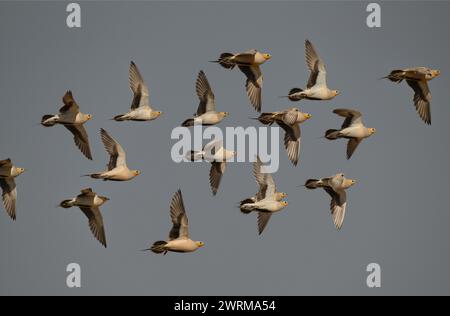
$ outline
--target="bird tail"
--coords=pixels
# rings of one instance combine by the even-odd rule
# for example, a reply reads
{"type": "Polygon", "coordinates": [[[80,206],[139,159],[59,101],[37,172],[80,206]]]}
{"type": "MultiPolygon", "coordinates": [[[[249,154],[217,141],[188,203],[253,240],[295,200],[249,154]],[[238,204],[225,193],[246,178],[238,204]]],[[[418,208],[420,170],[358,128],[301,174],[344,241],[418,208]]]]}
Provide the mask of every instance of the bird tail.
{"type": "Polygon", "coordinates": [[[61,202],[59,206],[63,208],[67,208],[65,209],[73,207],[73,201],[71,200],[65,200],[61,202]]]}
{"type": "Polygon", "coordinates": [[[121,114],[123,115],[118,115],[113,118],[113,120],[120,122],[124,121],[126,120],[125,115],[126,114],[121,114]]]}
{"type": "Polygon", "coordinates": [[[51,127],[55,125],[57,123],[56,118],[54,115],[45,115],[42,117],[41,124],[42,125],[46,127],[51,127]]]}
{"type": "Polygon", "coordinates": [[[405,72],[402,70],[393,70],[389,75],[383,78],[384,79],[388,79],[393,82],[400,83],[404,80],[404,78],[405,72]]]}
{"type": "Polygon", "coordinates": [[[195,121],[193,120],[195,119],[192,118],[188,119],[182,123],[182,126],[185,127],[189,127],[194,126],[195,121]]]}
{"type": "Polygon", "coordinates": [[[167,244],[167,242],[163,241],[156,241],[149,250],[157,254],[161,254],[168,251],[167,250],[165,247],[167,244]]]}
{"type": "Polygon", "coordinates": [[[299,101],[305,98],[304,97],[304,96],[300,94],[305,90],[303,90],[299,88],[294,88],[290,90],[288,97],[290,101],[299,101]]]}
{"type": "Polygon", "coordinates": [[[204,153],[200,151],[191,151],[186,155],[187,159],[188,159],[193,162],[196,161],[203,160],[204,158],[204,153]]]}
{"type": "Polygon", "coordinates": [[[254,201],[250,199],[247,199],[240,202],[240,211],[244,214],[249,214],[255,209],[254,204],[253,206],[254,201]]]}
{"type": "Polygon", "coordinates": [[[89,177],[91,177],[93,179],[103,179],[102,175],[101,173],[97,173],[95,174],[89,174],[84,176],[89,177]]]}
{"type": "Polygon", "coordinates": [[[236,65],[236,63],[230,59],[235,55],[231,53],[222,53],[219,58],[218,60],[211,62],[218,63],[224,68],[227,69],[233,69],[236,65]]]}
{"type": "Polygon", "coordinates": [[[314,179],[308,179],[305,184],[305,187],[308,189],[316,189],[322,186],[323,182],[322,180],[314,179]]]}
{"type": "Polygon", "coordinates": [[[274,122],[273,113],[262,113],[258,119],[257,120],[263,124],[266,125],[272,125],[274,122]]]}
{"type": "Polygon", "coordinates": [[[330,129],[325,132],[325,138],[327,138],[329,140],[334,140],[338,139],[340,130],[330,129]]]}

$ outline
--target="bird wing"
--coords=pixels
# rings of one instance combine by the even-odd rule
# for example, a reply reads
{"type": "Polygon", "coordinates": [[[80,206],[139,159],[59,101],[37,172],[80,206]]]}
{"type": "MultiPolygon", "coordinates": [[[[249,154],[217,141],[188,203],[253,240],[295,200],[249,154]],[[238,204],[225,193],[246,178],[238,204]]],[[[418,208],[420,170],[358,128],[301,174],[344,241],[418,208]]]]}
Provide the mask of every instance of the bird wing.
{"type": "Polygon", "coordinates": [[[197,117],[207,112],[217,111],[216,110],[215,97],[205,74],[203,71],[200,71],[196,83],[196,91],[197,95],[200,100],[200,103],[197,112],[197,117]]]}
{"type": "Polygon", "coordinates": [[[257,50],[253,49],[250,50],[243,53],[236,54],[233,59],[233,63],[234,62],[238,65],[252,65],[254,62],[255,55],[257,52],[257,50]]]}
{"type": "Polygon", "coordinates": [[[78,195],[78,198],[93,198],[97,195],[96,194],[91,188],[87,188],[82,190],[80,195],[78,195]]]}
{"type": "Polygon", "coordinates": [[[259,212],[258,215],[258,230],[260,235],[262,234],[271,218],[272,214],[271,213],[263,212],[259,212]]]}
{"type": "Polygon", "coordinates": [[[169,240],[173,240],[181,238],[189,238],[189,226],[182,195],[181,190],[179,190],[174,196],[171,203],[170,208],[170,215],[173,225],[173,226],[169,234],[169,240]]]}
{"type": "Polygon", "coordinates": [[[362,113],[358,111],[349,109],[337,109],[332,112],[340,116],[345,118],[342,128],[343,129],[347,128],[353,125],[359,125],[363,123],[362,118],[362,113]]]}
{"type": "Polygon", "coordinates": [[[261,92],[263,84],[263,78],[261,70],[259,66],[244,66],[240,65],[239,68],[247,77],[246,85],[246,89],[248,97],[251,103],[255,109],[259,112],[261,112],[262,97],[261,92]]]}
{"type": "Polygon", "coordinates": [[[122,166],[126,166],[126,154],[124,150],[120,144],[113,138],[103,129],[101,129],[101,135],[102,141],[106,150],[110,156],[110,160],[108,166],[108,170],[111,170],[117,167],[122,166]]]}
{"type": "Polygon", "coordinates": [[[214,196],[215,195],[216,195],[218,191],[221,181],[223,175],[226,169],[226,162],[212,162],[212,166],[211,167],[209,176],[210,180],[210,185],[214,196]]]}
{"type": "Polygon", "coordinates": [[[91,152],[88,135],[83,125],[81,124],[78,124],[74,125],[63,125],[73,134],[74,138],[74,141],[76,145],[83,154],[86,157],[91,160],[93,159],[91,152]]]}
{"type": "Polygon", "coordinates": [[[340,192],[336,192],[330,188],[326,187],[328,188],[324,188],[330,195],[332,198],[330,206],[331,212],[333,217],[333,221],[336,228],[339,230],[341,229],[344,221],[346,210],[346,204],[347,206],[346,199],[347,201],[346,192],[343,190],[338,191],[340,192]]]}
{"type": "Polygon", "coordinates": [[[326,79],[326,70],[325,65],[322,59],[320,58],[311,42],[308,39],[305,43],[305,54],[307,66],[311,73],[308,82],[307,87],[308,89],[314,86],[327,86],[326,79]]]}
{"type": "Polygon", "coordinates": [[[88,218],[89,222],[90,229],[95,238],[106,248],[107,246],[105,230],[103,220],[103,218],[99,208],[97,207],[80,207],[81,210],[85,215],[88,218]]]}
{"type": "Polygon", "coordinates": [[[63,98],[63,102],[64,106],[60,109],[60,113],[62,114],[67,113],[71,113],[75,114],[79,113],[79,107],[77,103],[76,103],[74,99],[71,91],[67,91],[63,98]]]}
{"type": "Polygon", "coordinates": [[[427,81],[419,81],[407,80],[408,85],[413,89],[415,93],[414,98],[414,102],[417,111],[424,122],[430,125],[431,123],[431,112],[430,105],[432,97],[428,85],[427,81]]]}
{"type": "Polygon", "coordinates": [[[256,161],[253,164],[253,171],[256,181],[259,185],[260,189],[257,195],[257,199],[261,200],[265,198],[274,196],[277,190],[272,175],[268,173],[264,173],[262,162],[258,156],[256,161]]]}
{"type": "Polygon", "coordinates": [[[358,146],[361,143],[362,139],[358,138],[353,138],[349,140],[347,146],[347,159],[350,159],[358,146]]]}
{"type": "Polygon", "coordinates": [[[0,167],[7,168],[12,168],[13,166],[11,159],[7,159],[5,160],[1,160],[0,163],[0,167]]]}
{"type": "Polygon", "coordinates": [[[149,91],[147,86],[137,66],[134,62],[131,62],[129,72],[129,82],[130,88],[133,92],[134,95],[131,107],[132,110],[136,109],[143,106],[147,106],[150,107],[149,98],[149,91]]]}
{"type": "Polygon", "coordinates": [[[218,139],[212,141],[206,145],[204,146],[203,150],[205,154],[205,157],[212,159],[221,148],[223,148],[223,141],[222,139],[218,139]]]}
{"type": "Polygon", "coordinates": [[[297,166],[299,159],[299,153],[301,142],[301,130],[299,124],[288,125],[282,122],[279,122],[280,127],[285,131],[284,144],[289,158],[294,165],[297,166]]]}
{"type": "Polygon", "coordinates": [[[16,220],[16,207],[17,191],[15,182],[13,178],[9,178],[5,179],[0,178],[0,186],[2,189],[2,193],[3,203],[6,210],[9,216],[14,220],[16,220]]]}

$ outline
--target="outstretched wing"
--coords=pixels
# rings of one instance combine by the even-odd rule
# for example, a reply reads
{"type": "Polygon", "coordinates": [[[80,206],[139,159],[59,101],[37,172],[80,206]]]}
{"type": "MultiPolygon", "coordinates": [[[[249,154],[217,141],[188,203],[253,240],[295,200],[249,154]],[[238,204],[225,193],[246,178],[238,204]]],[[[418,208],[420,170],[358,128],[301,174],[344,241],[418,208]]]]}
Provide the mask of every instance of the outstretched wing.
{"type": "Polygon", "coordinates": [[[189,238],[189,227],[188,220],[185,209],[182,194],[180,189],[179,191],[175,193],[170,206],[170,215],[173,225],[173,226],[169,234],[169,240],[172,240],[182,238],[189,238]]]}
{"type": "Polygon", "coordinates": [[[74,99],[71,91],[67,91],[63,98],[63,102],[64,106],[60,109],[60,113],[62,114],[67,113],[75,113],[73,114],[79,113],[79,107],[77,103],[76,103],[74,99]]]}
{"type": "Polygon", "coordinates": [[[99,208],[97,207],[80,207],[80,208],[87,218],[88,218],[89,222],[90,229],[95,238],[106,248],[107,246],[105,230],[103,220],[103,218],[99,208]]]}
{"type": "Polygon", "coordinates": [[[421,118],[426,124],[431,125],[431,110],[430,105],[432,97],[429,89],[427,81],[417,81],[407,80],[408,85],[413,89],[415,93],[414,98],[414,102],[416,109],[419,114],[421,118]]]}
{"type": "Polygon", "coordinates": [[[262,73],[259,66],[254,65],[252,66],[239,66],[239,69],[245,74],[247,78],[246,85],[246,89],[248,97],[251,103],[255,109],[259,112],[261,112],[262,100],[262,92],[261,94],[263,83],[263,78],[262,73]]]}
{"type": "Polygon", "coordinates": [[[133,92],[134,95],[131,107],[133,110],[143,106],[150,106],[149,99],[149,91],[147,86],[137,66],[134,62],[131,62],[129,72],[129,82],[130,88],[133,92]]]}
{"type": "Polygon", "coordinates": [[[314,86],[327,86],[326,79],[326,70],[325,65],[322,59],[320,58],[311,42],[308,39],[305,43],[305,55],[308,68],[311,72],[310,77],[308,81],[307,87],[308,89],[314,86]]]}
{"type": "Polygon", "coordinates": [[[108,166],[108,170],[111,170],[117,167],[122,166],[126,166],[126,154],[121,145],[115,140],[103,129],[101,129],[101,138],[103,143],[106,150],[110,156],[110,160],[108,166]]]}
{"type": "Polygon", "coordinates": [[[362,113],[358,111],[349,109],[337,109],[332,112],[340,116],[345,118],[344,122],[341,128],[344,129],[349,127],[353,125],[358,125],[363,123],[362,118],[362,113]]]}
{"type": "Polygon", "coordinates": [[[205,74],[203,71],[200,71],[196,83],[196,91],[197,95],[200,100],[200,103],[197,112],[197,117],[207,112],[216,111],[215,98],[214,94],[212,90],[205,74]]]}
{"type": "Polygon", "coordinates": [[[0,177],[0,186],[2,189],[2,193],[3,203],[6,210],[9,216],[14,220],[16,220],[16,207],[17,191],[15,182],[13,178],[1,179],[0,177]]]}
{"type": "Polygon", "coordinates": [[[63,125],[73,134],[74,138],[74,141],[79,150],[82,152],[85,157],[91,160],[93,159],[89,143],[89,138],[87,133],[83,125],[79,124],[75,125],[63,125]]]}
{"type": "Polygon", "coordinates": [[[257,195],[258,201],[268,197],[274,196],[276,192],[276,187],[275,183],[271,174],[264,172],[263,165],[258,155],[256,162],[253,163],[253,171],[256,181],[259,185],[260,189],[257,195]]]}

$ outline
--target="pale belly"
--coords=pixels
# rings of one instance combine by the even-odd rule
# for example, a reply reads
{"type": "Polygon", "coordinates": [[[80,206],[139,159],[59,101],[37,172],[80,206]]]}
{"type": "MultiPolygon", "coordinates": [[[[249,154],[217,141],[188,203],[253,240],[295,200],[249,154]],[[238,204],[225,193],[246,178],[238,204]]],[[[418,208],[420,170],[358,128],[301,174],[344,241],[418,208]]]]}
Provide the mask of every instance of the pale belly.
{"type": "Polygon", "coordinates": [[[346,136],[346,137],[359,138],[364,138],[368,137],[368,134],[365,128],[349,128],[342,130],[340,134],[346,136]]]}
{"type": "Polygon", "coordinates": [[[196,118],[196,120],[198,123],[202,123],[206,125],[214,125],[219,123],[224,119],[222,118],[214,112],[215,113],[206,113],[196,118]]]}
{"type": "Polygon", "coordinates": [[[192,252],[197,250],[198,248],[197,244],[193,241],[189,239],[185,239],[187,240],[177,240],[169,241],[167,245],[166,246],[170,251],[179,252],[192,252]]]}
{"type": "Polygon", "coordinates": [[[152,114],[154,113],[148,108],[139,108],[137,109],[129,112],[127,116],[131,118],[131,119],[140,120],[151,120],[156,118],[156,116],[152,114]]]}

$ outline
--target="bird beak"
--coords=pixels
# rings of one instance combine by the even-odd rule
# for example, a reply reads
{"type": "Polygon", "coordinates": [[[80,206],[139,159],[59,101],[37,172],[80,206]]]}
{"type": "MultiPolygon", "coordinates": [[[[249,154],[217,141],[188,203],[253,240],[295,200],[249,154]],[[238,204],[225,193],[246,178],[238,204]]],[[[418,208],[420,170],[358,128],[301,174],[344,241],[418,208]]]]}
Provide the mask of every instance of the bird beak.
{"type": "Polygon", "coordinates": [[[352,186],[356,184],[358,182],[355,180],[351,180],[351,184],[352,186]]]}
{"type": "Polygon", "coordinates": [[[435,78],[436,77],[440,75],[442,73],[438,70],[435,70],[434,73],[435,78]]]}
{"type": "Polygon", "coordinates": [[[308,113],[307,112],[306,117],[307,119],[311,119],[312,117],[312,115],[308,113]]]}
{"type": "Polygon", "coordinates": [[[156,113],[158,113],[158,117],[159,116],[163,115],[163,112],[159,111],[156,113]]]}
{"type": "Polygon", "coordinates": [[[269,54],[265,54],[264,57],[266,60],[269,60],[273,57],[269,54]]]}

